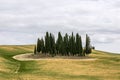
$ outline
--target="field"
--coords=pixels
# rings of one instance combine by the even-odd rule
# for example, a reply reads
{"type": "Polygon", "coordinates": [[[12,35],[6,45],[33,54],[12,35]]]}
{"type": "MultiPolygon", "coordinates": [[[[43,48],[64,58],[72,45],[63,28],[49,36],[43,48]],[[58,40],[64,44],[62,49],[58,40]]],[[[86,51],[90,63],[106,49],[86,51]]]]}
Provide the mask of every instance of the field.
{"type": "Polygon", "coordinates": [[[118,54],[110,54],[106,52],[98,51],[94,50],[92,54],[88,55],[91,57],[97,59],[95,60],[87,60],[83,61],[78,59],[56,59],[46,60],[42,60],[32,61],[34,60],[28,61],[19,61],[12,58],[15,55],[27,53],[32,53],[33,51],[33,46],[31,45],[28,45],[24,46],[0,46],[0,80],[120,80],[120,55],[118,54]]]}

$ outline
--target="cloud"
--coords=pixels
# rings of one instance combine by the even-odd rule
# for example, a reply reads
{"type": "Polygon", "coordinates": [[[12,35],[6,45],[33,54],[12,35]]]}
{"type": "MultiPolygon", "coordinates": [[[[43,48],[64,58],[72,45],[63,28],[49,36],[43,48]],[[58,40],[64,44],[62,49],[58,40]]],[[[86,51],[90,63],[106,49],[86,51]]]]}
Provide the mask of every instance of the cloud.
{"type": "Polygon", "coordinates": [[[106,46],[110,44],[111,45],[117,42],[120,43],[118,40],[120,36],[120,26],[120,22],[119,24],[120,18],[120,7],[119,5],[120,1],[118,0],[18,0],[0,0],[0,44],[30,44],[35,43],[37,37],[40,36],[40,37],[44,35],[46,31],[53,32],[56,36],[58,31],[60,31],[64,34],[65,33],[71,33],[72,31],[75,33],[80,33],[83,37],[87,33],[90,35],[92,42],[98,49],[102,49],[99,44],[101,44],[101,43],[106,46]],[[7,41],[8,38],[11,41],[7,41]]]}

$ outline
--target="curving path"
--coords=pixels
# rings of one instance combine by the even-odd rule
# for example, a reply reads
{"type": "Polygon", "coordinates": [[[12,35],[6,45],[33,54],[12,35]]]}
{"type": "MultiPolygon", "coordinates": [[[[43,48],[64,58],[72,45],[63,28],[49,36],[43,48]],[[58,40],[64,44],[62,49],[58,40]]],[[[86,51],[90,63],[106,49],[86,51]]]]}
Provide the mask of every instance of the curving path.
{"type": "Polygon", "coordinates": [[[14,56],[12,57],[15,59],[20,61],[24,61],[37,60],[55,60],[55,59],[59,60],[57,59],[62,60],[64,59],[69,60],[75,60],[88,61],[93,61],[97,59],[95,58],[90,58],[86,57],[88,58],[84,57],[80,58],[82,57],[37,57],[32,54],[34,53],[25,53],[27,54],[22,54],[14,56]]]}

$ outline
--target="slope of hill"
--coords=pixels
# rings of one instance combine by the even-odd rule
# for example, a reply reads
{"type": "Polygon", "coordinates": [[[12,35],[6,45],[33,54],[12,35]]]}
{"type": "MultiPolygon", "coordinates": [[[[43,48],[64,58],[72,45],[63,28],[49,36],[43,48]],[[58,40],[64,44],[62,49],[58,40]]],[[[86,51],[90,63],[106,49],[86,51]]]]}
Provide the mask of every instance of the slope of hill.
{"type": "Polygon", "coordinates": [[[14,56],[20,54],[29,53],[33,52],[33,50],[34,46],[30,45],[25,45],[27,46],[0,46],[0,80],[120,80],[120,55],[118,54],[110,54],[105,52],[99,51],[93,51],[93,54],[88,55],[93,58],[97,58],[97,60],[92,61],[86,60],[88,61],[82,61],[78,59],[79,60],[69,59],[71,60],[65,59],[67,60],[63,59],[47,60],[36,61],[30,60],[32,61],[19,61],[12,58],[14,56]]]}

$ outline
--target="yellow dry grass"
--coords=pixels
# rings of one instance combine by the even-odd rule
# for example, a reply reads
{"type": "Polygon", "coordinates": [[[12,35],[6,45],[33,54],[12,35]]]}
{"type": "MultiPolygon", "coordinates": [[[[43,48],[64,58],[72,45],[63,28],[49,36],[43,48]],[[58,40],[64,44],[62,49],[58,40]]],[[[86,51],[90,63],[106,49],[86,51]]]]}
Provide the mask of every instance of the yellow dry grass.
{"type": "MultiPolygon", "coordinates": [[[[71,59],[54,59],[31,61],[21,61],[11,60],[9,57],[8,59],[1,56],[0,57],[0,80],[120,80],[120,55],[112,55],[102,52],[97,51],[93,51],[93,54],[88,55],[93,58],[98,59],[96,60],[87,60],[71,59]],[[18,64],[22,65],[18,67],[22,68],[20,69],[18,73],[14,73],[18,65],[18,64]],[[4,72],[6,73],[1,73],[4,72]]],[[[33,46],[0,46],[0,48],[9,51],[14,51],[14,50],[19,52],[19,51],[23,50],[24,53],[24,50],[31,51],[33,50],[33,46]]],[[[17,54],[16,51],[15,54],[17,54]]],[[[2,54],[3,56],[5,55],[3,54],[2,54]]],[[[4,56],[7,57],[7,55],[4,56]]],[[[13,53],[8,53],[11,54],[13,53]]]]}
{"type": "MultiPolygon", "coordinates": [[[[87,79],[73,78],[70,77],[66,78],[67,76],[72,75],[74,77],[75,75],[75,77],[79,76],[78,77],[82,75],[91,76],[97,77],[102,80],[119,80],[119,78],[120,68],[117,67],[112,64],[113,65],[102,64],[101,61],[102,63],[102,59],[100,59],[93,61],[83,61],[71,59],[67,60],[63,59],[53,59],[51,60],[46,60],[38,61],[34,61],[37,63],[37,67],[38,69],[43,71],[44,73],[48,73],[53,74],[52,76],[50,76],[46,75],[40,76],[41,75],[36,76],[34,75],[31,79],[31,75],[28,75],[28,80],[30,79],[32,80],[36,79],[37,80],[41,79],[43,80],[89,80],[89,79],[88,79],[89,77],[87,79]],[[63,75],[65,76],[60,76],[63,75]],[[54,75],[55,75],[54,77],[53,75],[54,75]]],[[[117,62],[115,62],[109,61],[115,64],[120,64],[117,62]]],[[[93,80],[94,80],[94,78],[92,79],[90,79],[90,80],[93,80]]],[[[91,55],[91,56],[95,56],[93,55],[95,54],[91,55]]],[[[97,80],[96,78],[95,80],[96,80],[97,80]]]]}
{"type": "Polygon", "coordinates": [[[11,51],[16,50],[14,47],[2,46],[0,46],[0,48],[6,50],[11,51]]]}
{"type": "Polygon", "coordinates": [[[34,47],[35,46],[19,46],[19,49],[31,51],[33,51],[34,47]]]}
{"type": "Polygon", "coordinates": [[[24,74],[25,75],[20,75],[19,77],[19,75],[13,78],[12,80],[57,80],[53,77],[47,76],[38,75],[40,76],[37,75],[34,75],[24,74]]]}
{"type": "MultiPolygon", "coordinates": [[[[102,79],[106,79],[111,80],[116,79],[114,78],[119,77],[119,74],[117,74],[116,73],[119,73],[120,71],[116,70],[112,70],[111,68],[107,68],[107,65],[106,68],[106,69],[96,67],[95,65],[101,66],[105,66],[106,65],[100,65],[97,63],[95,62],[97,61],[87,61],[71,60],[48,60],[43,62],[41,61],[37,62],[39,65],[40,67],[41,63],[42,63],[46,64],[42,66],[42,70],[48,72],[50,71],[53,72],[59,73],[64,75],[64,74],[77,76],[81,75],[96,76],[102,76],[102,79]],[[114,75],[114,76],[110,76],[113,75],[114,75]],[[115,76],[114,73],[115,74],[116,74],[115,76]]],[[[40,68],[41,70],[41,67],[40,68]]]]}
{"type": "MultiPolygon", "coordinates": [[[[39,67],[41,69],[46,72],[50,72],[49,71],[65,75],[67,74],[68,75],[78,76],[83,75],[92,76],[96,76],[103,80],[119,80],[120,78],[120,68],[119,68],[120,63],[119,61],[117,62],[116,60],[116,62],[113,60],[109,61],[109,60],[106,59],[108,58],[108,59],[113,57],[113,58],[116,57],[114,58],[119,58],[119,56],[115,55],[116,56],[107,54],[99,52],[97,52],[101,54],[92,54],[89,56],[94,57],[99,59],[92,61],[84,61],[71,59],[65,60],[66,59],[50,60],[36,61],[38,65],[39,66],[42,64],[46,64],[41,66],[43,67],[39,67]],[[105,56],[106,58],[105,60],[104,58],[105,56]],[[107,64],[107,60],[109,62],[107,64]],[[101,58],[103,59],[100,59],[101,58]],[[117,65],[119,66],[116,66],[117,65]]],[[[98,51],[93,51],[96,52],[98,51]]]]}
{"type": "Polygon", "coordinates": [[[10,72],[11,71],[8,67],[5,62],[7,61],[7,60],[1,57],[0,58],[0,72],[10,72]]]}
{"type": "Polygon", "coordinates": [[[34,47],[34,45],[30,45],[22,46],[23,45],[19,46],[15,45],[17,46],[6,45],[2,45],[4,46],[0,46],[0,50],[1,49],[9,51],[13,51],[19,49],[24,50],[33,51],[34,47]]]}

